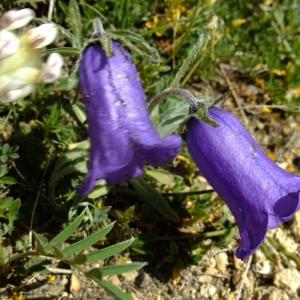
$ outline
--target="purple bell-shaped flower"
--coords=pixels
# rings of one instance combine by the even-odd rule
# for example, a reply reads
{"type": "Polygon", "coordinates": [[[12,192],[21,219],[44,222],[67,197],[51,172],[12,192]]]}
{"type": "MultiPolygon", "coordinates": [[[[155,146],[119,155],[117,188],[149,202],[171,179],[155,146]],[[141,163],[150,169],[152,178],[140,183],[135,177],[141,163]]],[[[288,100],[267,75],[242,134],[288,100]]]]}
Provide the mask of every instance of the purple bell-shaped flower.
{"type": "Polygon", "coordinates": [[[136,68],[132,61],[130,53],[116,41],[111,41],[113,56],[107,56],[101,44],[92,44],[85,49],[81,58],[79,70],[80,88],[85,100],[91,146],[90,155],[89,173],[83,185],[79,189],[80,195],[87,195],[93,188],[98,179],[104,179],[110,184],[116,184],[143,174],[143,166],[147,163],[155,167],[170,161],[179,153],[181,146],[181,140],[179,136],[171,135],[162,140],[151,122],[141,81],[136,68]]]}
{"type": "Polygon", "coordinates": [[[217,108],[209,108],[209,117],[217,123],[219,127],[213,127],[194,118],[190,120],[188,125],[187,144],[189,152],[203,175],[228,205],[236,220],[241,238],[241,244],[236,253],[238,258],[243,259],[252,254],[264,240],[267,230],[276,227],[292,218],[299,206],[300,177],[289,173],[280,168],[270,159],[266,155],[244,127],[234,115],[224,110],[217,108]]]}

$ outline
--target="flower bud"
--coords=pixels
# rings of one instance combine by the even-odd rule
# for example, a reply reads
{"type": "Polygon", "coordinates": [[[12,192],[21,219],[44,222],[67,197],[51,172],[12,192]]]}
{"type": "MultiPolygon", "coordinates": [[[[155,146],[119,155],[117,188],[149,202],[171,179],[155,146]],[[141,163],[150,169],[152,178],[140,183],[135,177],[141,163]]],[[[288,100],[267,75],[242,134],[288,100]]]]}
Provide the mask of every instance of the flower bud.
{"type": "Polygon", "coordinates": [[[52,53],[48,58],[46,64],[44,64],[43,69],[41,75],[41,80],[46,83],[50,83],[53,82],[59,78],[61,74],[63,63],[63,59],[61,55],[57,53],[52,53]]]}
{"type": "Polygon", "coordinates": [[[1,30],[0,33],[0,59],[10,56],[16,53],[18,50],[20,42],[18,37],[13,33],[9,31],[5,30],[1,30]]]}
{"type": "Polygon", "coordinates": [[[26,9],[16,10],[11,10],[5,13],[0,19],[0,28],[3,28],[7,30],[14,30],[23,27],[29,23],[34,17],[34,15],[35,15],[33,10],[28,8],[24,8],[26,9]]]}
{"type": "Polygon", "coordinates": [[[55,24],[51,23],[41,25],[28,30],[24,30],[14,33],[10,31],[26,25],[34,18],[34,12],[30,9],[23,9],[18,11],[12,10],[4,14],[0,19],[0,34],[0,102],[6,102],[15,101],[29,95],[34,89],[35,84],[42,82],[53,82],[60,76],[63,63],[62,57],[56,53],[51,54],[45,64],[43,62],[43,48],[54,41],[58,32],[55,24]]]}
{"type": "Polygon", "coordinates": [[[33,85],[26,85],[18,89],[13,90],[9,90],[6,94],[4,98],[6,102],[10,102],[15,101],[19,99],[23,98],[27,96],[34,91],[33,85]]]}
{"type": "Polygon", "coordinates": [[[49,24],[44,24],[34,28],[28,31],[27,34],[30,43],[32,47],[38,49],[38,48],[42,48],[50,44],[54,41],[56,37],[58,32],[56,26],[52,23],[47,23],[49,24]]]}

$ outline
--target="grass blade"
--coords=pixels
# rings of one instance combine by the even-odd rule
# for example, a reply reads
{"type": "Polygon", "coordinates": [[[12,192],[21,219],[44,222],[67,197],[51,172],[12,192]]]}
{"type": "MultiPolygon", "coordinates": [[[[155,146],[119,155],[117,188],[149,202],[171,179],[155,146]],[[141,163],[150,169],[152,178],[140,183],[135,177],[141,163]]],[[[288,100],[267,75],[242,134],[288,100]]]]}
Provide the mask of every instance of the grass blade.
{"type": "Polygon", "coordinates": [[[163,216],[168,220],[176,222],[180,221],[179,220],[179,218],[175,211],[171,208],[167,200],[157,191],[145,181],[141,179],[135,179],[137,180],[132,180],[131,183],[139,195],[150,205],[155,209],[163,216]]]}

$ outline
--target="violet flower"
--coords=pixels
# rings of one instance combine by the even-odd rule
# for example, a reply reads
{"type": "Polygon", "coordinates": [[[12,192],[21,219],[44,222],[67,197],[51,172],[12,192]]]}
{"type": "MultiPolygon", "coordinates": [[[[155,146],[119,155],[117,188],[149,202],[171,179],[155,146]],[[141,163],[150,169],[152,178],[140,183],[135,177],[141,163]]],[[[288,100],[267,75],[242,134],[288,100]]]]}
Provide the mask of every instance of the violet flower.
{"type": "Polygon", "coordinates": [[[108,57],[100,44],[94,44],[87,47],[83,53],[80,63],[79,71],[80,89],[85,99],[89,130],[89,135],[91,144],[90,153],[89,173],[84,183],[79,189],[79,194],[84,195],[90,193],[98,179],[104,179],[110,184],[116,184],[143,174],[143,166],[147,163],[155,167],[170,161],[179,153],[181,146],[181,138],[172,134],[162,140],[151,122],[148,112],[144,91],[136,68],[128,51],[117,42],[112,41],[113,56],[108,57]]]}
{"type": "Polygon", "coordinates": [[[241,238],[241,246],[236,253],[238,258],[243,259],[252,254],[264,240],[267,229],[275,228],[292,218],[299,206],[300,177],[286,172],[269,159],[240,122],[230,113],[218,108],[209,108],[209,117],[218,124],[217,128],[192,118],[188,125],[187,144],[189,152],[203,175],[228,205],[236,220],[241,238]]]}

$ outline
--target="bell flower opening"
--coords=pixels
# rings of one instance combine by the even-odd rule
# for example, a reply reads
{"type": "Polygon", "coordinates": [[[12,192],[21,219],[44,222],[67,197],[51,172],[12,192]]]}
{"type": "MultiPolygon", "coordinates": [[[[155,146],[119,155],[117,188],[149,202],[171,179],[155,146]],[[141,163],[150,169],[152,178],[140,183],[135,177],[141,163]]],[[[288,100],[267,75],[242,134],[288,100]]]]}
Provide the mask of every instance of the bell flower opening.
{"type": "Polygon", "coordinates": [[[241,244],[236,253],[238,258],[243,259],[252,254],[264,240],[267,230],[274,228],[291,219],[299,206],[300,177],[285,171],[270,160],[244,127],[234,115],[219,108],[209,108],[209,117],[219,125],[215,128],[196,119],[191,119],[188,125],[187,142],[188,149],[199,170],[229,207],[235,218],[238,226],[241,239],[241,244]]]}
{"type": "Polygon", "coordinates": [[[143,174],[143,167],[147,163],[155,167],[170,161],[179,153],[181,146],[181,141],[180,137],[173,135],[161,138],[151,122],[147,107],[145,96],[139,75],[128,51],[117,42],[112,41],[113,56],[108,57],[100,44],[94,44],[87,47],[83,52],[79,69],[80,89],[85,99],[89,130],[89,136],[91,144],[90,153],[89,173],[79,191],[80,195],[86,195],[91,192],[97,180],[104,179],[110,184],[117,184],[143,174]]]}

